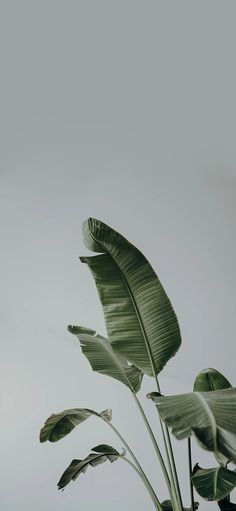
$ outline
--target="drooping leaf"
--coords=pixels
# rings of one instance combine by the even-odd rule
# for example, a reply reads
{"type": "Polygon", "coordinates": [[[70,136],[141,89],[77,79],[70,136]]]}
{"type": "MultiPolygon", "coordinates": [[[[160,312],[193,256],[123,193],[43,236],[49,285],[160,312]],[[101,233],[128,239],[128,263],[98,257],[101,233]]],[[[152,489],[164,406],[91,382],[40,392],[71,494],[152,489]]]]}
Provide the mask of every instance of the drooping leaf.
{"type": "Polygon", "coordinates": [[[97,453],[112,454],[119,456],[120,456],[120,454],[116,449],[109,445],[105,444],[101,444],[91,449],[92,451],[97,453]]]}
{"type": "MultiPolygon", "coordinates": [[[[161,503],[161,504],[163,511],[173,511],[173,506],[171,500],[166,500],[161,503]]],[[[198,502],[194,502],[194,510],[197,511],[198,507],[199,507],[199,503],[198,502]]],[[[184,507],[183,510],[186,511],[191,511],[191,508],[188,508],[184,507]]]]}
{"type": "Polygon", "coordinates": [[[86,247],[92,251],[101,253],[93,257],[82,257],[81,261],[88,265],[94,277],[103,308],[109,340],[116,351],[146,374],[152,376],[159,373],[171,357],[175,355],[181,343],[181,337],[178,322],[172,306],[159,279],[143,254],[122,236],[117,232],[99,220],[91,218],[84,223],[83,229],[86,247]]]}
{"type": "Polygon", "coordinates": [[[130,388],[131,391],[135,393],[139,391],[141,384],[143,374],[139,369],[132,365],[130,366],[123,357],[113,350],[111,343],[105,338],[99,335],[93,330],[78,326],[69,326],[67,330],[76,335],[80,342],[82,351],[90,363],[93,370],[105,375],[115,378],[130,388]]]}
{"type": "MultiPolygon", "coordinates": [[[[75,481],[77,477],[86,471],[89,466],[95,467],[107,461],[112,462],[116,461],[121,455],[112,447],[110,453],[107,445],[106,448],[106,452],[93,453],[89,454],[84,460],[74,459],[64,472],[61,477],[58,483],[58,489],[64,489],[71,481],[75,481]]],[[[98,445],[96,449],[100,448],[98,445]]]]}
{"type": "Polygon", "coordinates": [[[202,392],[232,388],[232,386],[222,373],[213,368],[209,368],[202,370],[197,376],[194,383],[194,387],[193,390],[196,391],[202,392]]]}
{"type": "Polygon", "coordinates": [[[236,472],[227,469],[223,467],[219,467],[207,469],[202,469],[198,464],[193,468],[192,481],[194,486],[199,495],[209,501],[216,500],[220,500],[227,496],[236,486],[236,472]]]}
{"type": "Polygon", "coordinates": [[[55,442],[59,440],[68,434],[78,425],[84,421],[92,415],[110,421],[112,416],[111,410],[106,410],[100,413],[94,411],[89,409],[77,408],[73,409],[69,409],[57,414],[52,414],[46,421],[43,427],[40,432],[40,442],[44,442],[48,440],[51,442],[55,442]]]}
{"type": "Polygon", "coordinates": [[[153,400],[157,407],[161,417],[171,429],[177,439],[183,439],[189,437],[194,434],[202,447],[217,454],[220,453],[232,462],[236,463],[236,389],[231,388],[225,390],[205,392],[195,392],[174,396],[163,397],[154,393],[148,395],[153,400]]]}
{"type": "MultiPolygon", "coordinates": [[[[232,386],[222,373],[213,368],[209,368],[201,371],[197,376],[195,380],[193,390],[201,392],[219,390],[230,388],[232,388],[232,386]]],[[[228,459],[223,455],[218,452],[215,456],[218,463],[222,466],[227,467],[228,459]]]]}

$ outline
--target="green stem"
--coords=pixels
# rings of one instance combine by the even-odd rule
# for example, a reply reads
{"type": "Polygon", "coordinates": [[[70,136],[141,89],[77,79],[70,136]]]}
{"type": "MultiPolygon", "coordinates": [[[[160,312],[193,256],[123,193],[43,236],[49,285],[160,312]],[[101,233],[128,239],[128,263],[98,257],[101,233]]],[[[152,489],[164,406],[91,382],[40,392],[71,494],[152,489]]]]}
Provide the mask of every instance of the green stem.
{"type": "MultiPolygon", "coordinates": [[[[181,511],[183,511],[183,505],[180,488],[178,478],[175,461],[172,445],[168,428],[165,423],[164,428],[161,420],[159,416],[159,418],[165,447],[169,467],[172,483],[172,484],[174,491],[174,496],[177,501],[179,507],[181,511]]],[[[156,383],[157,387],[159,393],[161,393],[160,385],[157,376],[155,376],[156,383]]]]}
{"type": "Polygon", "coordinates": [[[147,486],[147,483],[142,474],[138,469],[129,459],[125,457],[121,457],[121,459],[127,462],[138,474],[142,480],[146,487],[154,504],[156,510],[157,509],[158,511],[162,511],[162,507],[160,502],[157,497],[150,483],[147,486]]]}
{"type": "Polygon", "coordinates": [[[172,489],[171,488],[171,484],[169,476],[162,456],[161,452],[157,443],[154,435],[148,420],[141,404],[137,396],[133,392],[133,396],[141,414],[143,419],[146,426],[152,442],[157,455],[167,484],[168,490],[172,489]]]}
{"type": "Polygon", "coordinates": [[[194,511],[194,495],[193,486],[191,478],[192,474],[192,462],[191,445],[191,439],[189,436],[188,441],[188,455],[189,473],[190,490],[191,502],[191,511],[194,511]]]}
{"type": "Polygon", "coordinates": [[[105,419],[103,419],[117,435],[127,450],[134,461],[136,465],[139,470],[139,472],[142,476],[144,481],[145,481],[146,486],[149,490],[150,496],[151,494],[153,499],[155,495],[155,505],[157,510],[158,508],[158,511],[163,511],[160,502],[153,489],[147,477],[138,460],[128,444],[124,438],[112,423],[105,419]]]}

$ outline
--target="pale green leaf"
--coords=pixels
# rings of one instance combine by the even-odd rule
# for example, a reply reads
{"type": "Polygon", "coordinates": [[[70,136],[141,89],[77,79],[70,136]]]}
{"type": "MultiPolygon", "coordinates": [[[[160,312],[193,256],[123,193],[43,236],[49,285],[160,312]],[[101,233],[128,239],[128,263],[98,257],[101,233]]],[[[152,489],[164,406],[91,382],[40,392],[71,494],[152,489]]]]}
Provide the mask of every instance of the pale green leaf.
{"type": "Polygon", "coordinates": [[[219,452],[232,462],[236,463],[236,389],[231,388],[225,390],[205,392],[194,392],[181,395],[164,397],[153,393],[149,395],[153,400],[157,407],[161,417],[171,429],[177,439],[183,439],[189,437],[194,434],[202,447],[217,454],[219,452]]]}
{"type": "Polygon", "coordinates": [[[94,330],[90,330],[86,328],[77,326],[69,326],[67,330],[76,335],[80,342],[82,351],[90,363],[93,370],[105,375],[115,378],[130,388],[131,391],[135,393],[139,391],[143,375],[141,371],[133,365],[129,365],[123,357],[113,350],[111,343],[105,338],[97,334],[94,330]]]}
{"type": "MultiPolygon", "coordinates": [[[[201,392],[217,390],[221,390],[229,388],[232,388],[232,386],[222,373],[213,368],[208,368],[201,371],[197,376],[195,380],[193,390],[201,392]]],[[[228,460],[224,455],[219,453],[214,453],[215,457],[218,463],[222,466],[227,466],[228,460]]]]}

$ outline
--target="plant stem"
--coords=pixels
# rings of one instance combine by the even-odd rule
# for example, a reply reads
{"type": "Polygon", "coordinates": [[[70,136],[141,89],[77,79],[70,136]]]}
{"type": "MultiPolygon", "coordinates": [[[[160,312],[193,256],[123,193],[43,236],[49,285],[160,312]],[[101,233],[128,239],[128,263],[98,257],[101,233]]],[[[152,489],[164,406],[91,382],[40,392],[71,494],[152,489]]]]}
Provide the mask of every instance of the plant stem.
{"type": "Polygon", "coordinates": [[[163,474],[164,475],[169,491],[171,487],[171,483],[164,461],[161,452],[157,443],[155,437],[148,420],[141,404],[137,396],[133,392],[133,396],[141,414],[153,444],[155,450],[157,454],[163,473],[163,474]]]}
{"type": "MultiPolygon", "coordinates": [[[[165,423],[164,428],[161,420],[159,415],[160,424],[163,436],[164,443],[169,467],[172,483],[175,495],[175,497],[179,506],[180,510],[183,511],[183,505],[178,478],[175,461],[173,451],[172,445],[168,428],[166,424],[165,423]]],[[[157,387],[159,393],[161,393],[160,385],[157,376],[155,376],[156,383],[157,387]]]]}
{"type": "Polygon", "coordinates": [[[188,441],[188,454],[189,472],[190,489],[191,503],[191,511],[194,511],[194,495],[193,486],[191,478],[192,474],[192,462],[191,445],[191,439],[189,436],[188,441]]]}
{"type": "Polygon", "coordinates": [[[117,435],[127,450],[130,454],[136,465],[139,470],[140,475],[141,474],[147,488],[149,492],[152,497],[153,500],[155,495],[155,505],[157,510],[158,508],[158,511],[163,511],[160,502],[153,489],[148,479],[139,462],[135,455],[126,441],[117,429],[112,423],[105,419],[103,419],[117,435]]]}
{"type": "Polygon", "coordinates": [[[147,483],[142,474],[138,469],[129,459],[125,457],[121,457],[121,459],[127,462],[138,474],[142,480],[146,487],[151,497],[155,507],[158,511],[162,511],[162,507],[160,502],[157,497],[151,485],[147,485],[147,483]]]}

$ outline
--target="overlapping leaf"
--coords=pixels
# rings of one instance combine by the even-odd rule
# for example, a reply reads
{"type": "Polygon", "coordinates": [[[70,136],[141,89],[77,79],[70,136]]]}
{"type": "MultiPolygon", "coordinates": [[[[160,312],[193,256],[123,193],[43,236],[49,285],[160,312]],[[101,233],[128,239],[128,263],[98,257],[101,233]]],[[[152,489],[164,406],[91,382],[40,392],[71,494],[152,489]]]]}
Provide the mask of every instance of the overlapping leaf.
{"type": "Polygon", "coordinates": [[[222,373],[213,368],[208,368],[203,370],[197,375],[197,376],[194,383],[194,387],[193,390],[196,391],[203,392],[217,390],[221,390],[229,388],[232,388],[232,386],[222,373]]]}
{"type": "Polygon", "coordinates": [[[236,472],[227,469],[222,467],[219,467],[207,469],[203,469],[197,465],[193,469],[192,481],[195,488],[199,495],[209,501],[214,500],[220,500],[226,497],[236,486],[236,472]]]}
{"type": "Polygon", "coordinates": [[[95,416],[109,421],[111,420],[111,410],[106,410],[100,413],[94,411],[89,409],[79,408],[69,409],[62,412],[56,414],[52,414],[46,421],[43,427],[40,432],[40,442],[44,442],[48,440],[51,442],[55,442],[59,440],[64,437],[72,431],[75,427],[83,422],[91,416],[95,416]]]}
{"type": "Polygon", "coordinates": [[[173,433],[177,439],[189,438],[193,433],[204,448],[217,454],[220,453],[232,462],[236,463],[236,389],[230,388],[225,390],[205,392],[194,392],[181,395],[164,397],[155,393],[149,394],[155,403],[162,418],[171,428],[173,433]]]}
{"type": "Polygon", "coordinates": [[[107,445],[101,445],[103,446],[98,446],[93,449],[94,453],[89,454],[84,460],[74,459],[64,472],[61,477],[58,483],[58,489],[64,489],[71,481],[75,481],[82,473],[85,473],[89,466],[95,467],[107,461],[112,462],[116,461],[120,456],[119,452],[112,447],[107,445]]]}
{"type": "Polygon", "coordinates": [[[99,220],[90,218],[83,226],[85,244],[90,250],[101,253],[94,257],[82,257],[81,261],[87,263],[94,277],[102,304],[108,333],[108,337],[114,349],[120,353],[124,358],[150,376],[159,373],[167,362],[176,352],[179,348],[181,341],[179,326],[175,313],[160,281],[151,266],[141,252],[117,232],[99,220]]]}
{"type": "Polygon", "coordinates": [[[93,330],[77,326],[69,326],[67,330],[76,335],[80,342],[82,351],[90,363],[93,370],[105,375],[115,378],[130,388],[131,391],[135,393],[139,391],[143,375],[141,371],[133,365],[129,365],[123,357],[114,351],[110,342],[105,338],[99,335],[93,330]]]}

